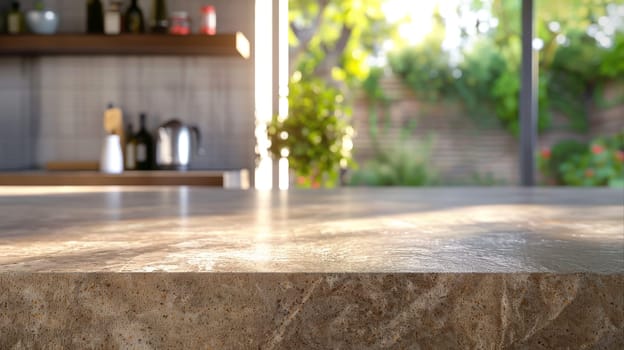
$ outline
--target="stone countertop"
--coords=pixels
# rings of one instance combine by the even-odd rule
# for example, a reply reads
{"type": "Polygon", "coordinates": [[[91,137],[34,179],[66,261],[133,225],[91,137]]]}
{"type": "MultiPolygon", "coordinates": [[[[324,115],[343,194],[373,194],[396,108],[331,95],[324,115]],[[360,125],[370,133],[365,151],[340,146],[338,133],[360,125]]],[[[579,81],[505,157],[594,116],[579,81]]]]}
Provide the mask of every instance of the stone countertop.
{"type": "Polygon", "coordinates": [[[71,349],[477,349],[624,349],[624,195],[621,190],[595,189],[443,188],[421,189],[343,189],[332,191],[263,192],[199,188],[67,187],[0,187],[0,349],[62,348],[71,349]]]}
{"type": "Polygon", "coordinates": [[[533,272],[624,274],[624,191],[611,189],[513,188],[481,188],[375,189],[357,188],[311,191],[265,192],[197,188],[87,187],[0,187],[0,272],[271,272],[388,273],[457,272],[500,273],[533,272]]]}

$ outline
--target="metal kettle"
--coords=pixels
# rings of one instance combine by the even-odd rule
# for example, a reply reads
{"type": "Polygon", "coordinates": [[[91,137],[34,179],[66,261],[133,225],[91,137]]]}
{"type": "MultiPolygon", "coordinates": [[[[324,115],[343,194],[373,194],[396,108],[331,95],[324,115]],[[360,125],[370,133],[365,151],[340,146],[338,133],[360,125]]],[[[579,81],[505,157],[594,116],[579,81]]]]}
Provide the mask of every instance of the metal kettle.
{"type": "Polygon", "coordinates": [[[176,119],[173,119],[163,124],[157,129],[156,142],[156,164],[159,169],[172,170],[187,170],[191,159],[191,151],[193,150],[192,135],[196,136],[195,151],[198,155],[202,153],[201,142],[201,136],[199,128],[195,126],[187,125],[176,119]]]}

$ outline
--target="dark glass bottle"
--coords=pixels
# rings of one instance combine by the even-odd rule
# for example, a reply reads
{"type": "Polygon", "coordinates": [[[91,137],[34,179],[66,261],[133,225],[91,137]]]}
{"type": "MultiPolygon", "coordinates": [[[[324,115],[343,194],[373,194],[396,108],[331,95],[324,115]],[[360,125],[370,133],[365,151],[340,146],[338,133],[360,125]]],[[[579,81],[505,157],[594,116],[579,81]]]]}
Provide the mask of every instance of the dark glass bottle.
{"type": "Polygon", "coordinates": [[[155,33],[168,33],[168,27],[167,8],[165,0],[153,0],[152,7],[151,30],[155,33]]]}
{"type": "Polygon", "coordinates": [[[134,139],[136,150],[135,148],[136,159],[135,157],[136,165],[136,169],[141,170],[150,170],[152,167],[152,163],[154,152],[153,153],[154,146],[152,137],[146,128],[146,116],[143,112],[140,116],[140,128],[134,139]]]}
{"type": "MultiPolygon", "coordinates": [[[[5,27],[6,17],[4,11],[3,12],[1,8],[0,10],[0,34],[4,34],[6,31],[6,25],[5,27]]],[[[8,13],[7,14],[8,16],[8,13]]]]}
{"type": "Polygon", "coordinates": [[[100,0],[87,0],[87,33],[100,34],[104,32],[104,28],[103,9],[102,4],[100,0]]]}
{"type": "Polygon", "coordinates": [[[125,134],[126,139],[125,152],[125,170],[136,170],[136,142],[132,123],[128,123],[125,134]]]}
{"type": "Polygon", "coordinates": [[[25,23],[23,15],[20,9],[20,5],[19,1],[11,1],[11,8],[6,17],[7,21],[7,32],[10,34],[19,34],[24,32],[25,23]]]}
{"type": "Polygon", "coordinates": [[[129,33],[145,33],[145,26],[144,19],[142,11],[138,5],[136,0],[132,0],[131,4],[128,8],[125,14],[125,31],[129,33]]]}

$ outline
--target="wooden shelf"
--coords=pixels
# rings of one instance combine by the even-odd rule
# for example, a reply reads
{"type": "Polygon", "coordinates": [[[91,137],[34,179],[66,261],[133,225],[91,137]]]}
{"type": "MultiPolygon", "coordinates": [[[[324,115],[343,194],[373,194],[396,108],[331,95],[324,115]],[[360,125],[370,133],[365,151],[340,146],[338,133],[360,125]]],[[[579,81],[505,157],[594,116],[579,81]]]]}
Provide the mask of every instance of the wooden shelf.
{"type": "Polygon", "coordinates": [[[143,35],[98,35],[76,34],[41,35],[0,35],[0,55],[195,55],[218,56],[237,56],[247,59],[250,55],[250,45],[248,40],[241,32],[234,33],[218,34],[213,36],[201,35],[192,35],[184,36],[147,34],[143,35]]]}
{"type": "Polygon", "coordinates": [[[231,188],[249,188],[247,170],[214,171],[196,170],[184,172],[159,170],[157,171],[127,171],[122,174],[106,174],[95,171],[34,171],[0,172],[0,186],[211,186],[231,188]]]}

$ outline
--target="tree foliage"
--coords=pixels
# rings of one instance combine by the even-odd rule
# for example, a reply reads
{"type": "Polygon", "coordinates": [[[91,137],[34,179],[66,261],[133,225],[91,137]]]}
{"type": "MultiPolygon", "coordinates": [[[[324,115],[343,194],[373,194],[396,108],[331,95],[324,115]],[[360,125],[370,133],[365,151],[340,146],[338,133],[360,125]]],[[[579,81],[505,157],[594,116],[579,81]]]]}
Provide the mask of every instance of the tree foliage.
{"type": "Polygon", "coordinates": [[[313,76],[323,79],[335,85],[343,85],[355,86],[367,76],[369,69],[367,62],[368,57],[376,50],[379,44],[393,36],[394,26],[388,23],[382,10],[383,0],[291,0],[289,4],[290,34],[290,70],[291,74],[297,71],[301,72],[304,80],[313,76]]]}
{"type": "Polygon", "coordinates": [[[341,169],[353,165],[350,146],[342,143],[350,143],[353,131],[348,122],[351,101],[348,87],[356,87],[368,74],[368,58],[376,49],[376,45],[391,36],[392,26],[388,25],[383,14],[381,0],[290,0],[289,5],[290,29],[289,33],[290,61],[289,117],[285,121],[275,116],[269,127],[269,136],[272,143],[270,151],[279,158],[286,149],[290,166],[304,183],[297,183],[303,187],[312,187],[316,184],[331,187],[339,181],[341,169]]]}
{"type": "MultiPolygon", "coordinates": [[[[494,0],[488,10],[496,24],[490,30],[481,30],[479,20],[462,28],[463,37],[459,62],[452,62],[447,51],[441,49],[444,37],[441,33],[443,18],[436,17],[439,23],[424,43],[395,52],[389,61],[393,71],[422,98],[437,100],[452,99],[461,101],[471,115],[483,122],[497,120],[514,135],[519,131],[518,113],[519,103],[521,51],[520,1],[494,0]]],[[[569,118],[570,129],[582,131],[587,128],[588,102],[596,92],[596,87],[607,81],[624,78],[624,43],[622,29],[607,28],[614,19],[607,17],[609,4],[604,1],[592,0],[573,0],[565,2],[538,2],[536,13],[536,32],[543,45],[539,53],[540,70],[538,96],[540,131],[549,126],[552,109],[561,112],[569,118]],[[604,47],[609,40],[615,40],[613,47],[604,47]]],[[[458,7],[457,12],[485,10],[482,2],[472,2],[468,10],[458,7]]]]}

